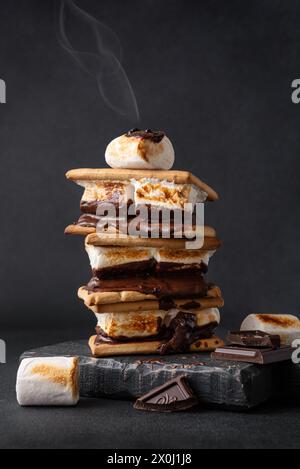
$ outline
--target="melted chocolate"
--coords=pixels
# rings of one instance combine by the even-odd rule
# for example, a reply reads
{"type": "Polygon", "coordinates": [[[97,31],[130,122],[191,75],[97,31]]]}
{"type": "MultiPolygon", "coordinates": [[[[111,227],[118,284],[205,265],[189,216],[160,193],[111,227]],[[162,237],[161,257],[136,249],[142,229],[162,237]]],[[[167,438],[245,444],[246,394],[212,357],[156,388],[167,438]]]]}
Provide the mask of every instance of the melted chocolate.
{"type": "Polygon", "coordinates": [[[154,143],[160,143],[163,139],[165,137],[165,133],[162,131],[154,131],[150,129],[144,130],[143,130],[135,128],[129,131],[126,135],[128,138],[135,137],[135,138],[148,139],[152,141],[154,143]]]}
{"type": "Polygon", "coordinates": [[[197,319],[195,315],[187,313],[180,312],[171,322],[167,330],[167,335],[168,337],[166,341],[158,350],[161,355],[165,355],[169,353],[180,353],[188,351],[192,344],[199,340],[212,338],[214,330],[218,324],[214,323],[201,327],[197,327],[197,319]]]}
{"type": "Polygon", "coordinates": [[[133,205],[133,201],[129,200],[127,204],[124,205],[120,204],[120,198],[117,196],[111,197],[106,197],[105,201],[97,200],[87,201],[81,200],[80,206],[81,212],[96,215],[98,210],[103,209],[101,210],[107,211],[111,209],[110,205],[113,205],[117,216],[119,216],[120,211],[123,210],[127,212],[129,206],[133,205]]]}
{"type": "MultiPolygon", "coordinates": [[[[89,214],[94,215],[99,222],[101,213],[108,214],[111,210],[111,205],[113,205],[116,217],[119,218],[127,215],[128,220],[134,219],[135,217],[139,216],[141,221],[150,223],[152,214],[154,220],[161,223],[163,222],[162,218],[163,214],[163,210],[149,204],[143,204],[141,212],[141,207],[135,206],[130,200],[127,204],[123,205],[118,202],[112,202],[108,201],[104,202],[95,200],[96,201],[82,201],[80,206],[81,210],[84,214],[89,214]],[[147,217],[142,218],[145,209],[147,209],[147,217]],[[130,216],[129,213],[129,208],[130,210],[130,216]]],[[[178,219],[181,224],[184,220],[184,211],[179,209],[173,210],[165,208],[164,213],[169,215],[171,223],[178,219]]],[[[196,211],[194,210],[192,219],[192,223],[196,225],[196,211]]]]}
{"type": "Polygon", "coordinates": [[[129,276],[152,275],[162,276],[166,273],[171,273],[179,275],[183,272],[207,273],[208,269],[207,265],[202,262],[201,264],[185,264],[166,262],[159,263],[152,259],[147,261],[133,262],[121,265],[99,269],[99,270],[93,269],[93,276],[99,279],[103,279],[120,278],[129,276]]]}
{"type": "Polygon", "coordinates": [[[107,279],[101,280],[95,277],[94,276],[85,288],[90,292],[113,292],[132,291],[155,296],[159,299],[168,298],[198,298],[205,297],[210,287],[205,281],[201,273],[191,273],[185,272],[185,274],[181,276],[177,275],[168,275],[161,277],[152,276],[138,277],[132,277],[117,279],[107,279]]]}
{"type": "MultiPolygon", "coordinates": [[[[128,234],[129,223],[136,217],[128,217],[128,222],[124,219],[119,218],[113,219],[108,220],[98,216],[91,214],[86,213],[81,216],[78,221],[74,224],[81,227],[89,227],[101,230],[104,230],[108,228],[108,225],[115,228],[119,232],[123,234],[128,234]]],[[[184,240],[184,230],[182,224],[176,226],[172,220],[170,222],[170,226],[166,225],[162,222],[157,223],[153,223],[149,220],[141,220],[141,222],[136,226],[136,230],[144,237],[151,237],[151,233],[158,233],[160,237],[174,238],[177,233],[181,233],[184,240]]]]}

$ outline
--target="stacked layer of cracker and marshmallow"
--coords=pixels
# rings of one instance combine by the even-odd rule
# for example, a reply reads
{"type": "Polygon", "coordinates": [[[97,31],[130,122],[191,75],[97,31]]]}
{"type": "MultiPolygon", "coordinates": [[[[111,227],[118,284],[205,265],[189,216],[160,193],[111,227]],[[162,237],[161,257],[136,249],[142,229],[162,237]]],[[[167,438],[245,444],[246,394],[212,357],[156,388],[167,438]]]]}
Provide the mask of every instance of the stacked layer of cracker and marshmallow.
{"type": "Polygon", "coordinates": [[[81,214],[77,222],[67,227],[66,233],[85,236],[85,246],[92,269],[92,278],[87,284],[79,289],[79,296],[95,315],[97,320],[96,335],[92,336],[89,342],[92,354],[99,357],[104,356],[142,354],[164,354],[215,350],[222,342],[214,333],[220,322],[219,308],[224,305],[220,289],[206,280],[209,261],[221,244],[214,229],[199,223],[198,208],[208,201],[218,200],[217,192],[189,172],[172,170],[175,158],[173,145],[163,131],[133,129],[109,143],[106,152],[106,161],[110,168],[102,169],[79,169],[68,172],[66,177],[84,188],[84,193],[80,203],[81,214]]]}

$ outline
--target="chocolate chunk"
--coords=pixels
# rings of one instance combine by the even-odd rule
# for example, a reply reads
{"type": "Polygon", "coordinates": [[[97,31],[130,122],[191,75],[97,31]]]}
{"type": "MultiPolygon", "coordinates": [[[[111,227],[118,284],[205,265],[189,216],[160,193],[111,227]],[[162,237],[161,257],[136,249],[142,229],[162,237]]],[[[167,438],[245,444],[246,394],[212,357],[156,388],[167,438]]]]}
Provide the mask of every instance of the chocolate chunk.
{"type": "Polygon", "coordinates": [[[211,323],[201,327],[197,327],[197,320],[195,315],[189,313],[179,312],[171,322],[166,331],[166,337],[165,341],[158,350],[161,355],[165,355],[171,353],[183,353],[188,351],[191,345],[197,341],[211,338],[215,329],[219,325],[216,323],[211,323]]]}
{"type": "Polygon", "coordinates": [[[234,346],[228,346],[226,347],[220,347],[212,354],[212,358],[217,360],[228,361],[242,362],[263,365],[282,362],[291,360],[294,349],[288,346],[275,349],[250,348],[234,346]]]}
{"type": "Polygon", "coordinates": [[[187,383],[185,376],[179,376],[154,389],[137,400],[134,406],[135,409],[139,410],[168,413],[169,412],[175,412],[187,410],[198,405],[199,401],[187,383]]]}
{"type": "Polygon", "coordinates": [[[230,332],[228,336],[228,341],[231,345],[235,345],[248,347],[261,348],[275,349],[280,348],[281,340],[279,335],[271,335],[261,331],[240,331],[236,332],[230,332]]]}

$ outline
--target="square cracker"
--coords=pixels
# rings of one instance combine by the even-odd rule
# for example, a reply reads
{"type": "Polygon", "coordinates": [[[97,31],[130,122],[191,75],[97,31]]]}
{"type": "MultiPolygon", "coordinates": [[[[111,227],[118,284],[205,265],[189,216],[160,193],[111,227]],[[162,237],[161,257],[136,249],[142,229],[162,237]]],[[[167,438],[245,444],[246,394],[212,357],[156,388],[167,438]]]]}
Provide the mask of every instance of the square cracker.
{"type": "MultiPolygon", "coordinates": [[[[164,343],[161,341],[153,341],[120,343],[102,343],[98,345],[95,344],[96,336],[92,336],[89,341],[89,346],[94,357],[103,357],[127,355],[147,355],[158,354],[158,348],[164,343]]],[[[210,352],[214,351],[219,347],[224,345],[224,342],[219,337],[215,336],[209,339],[200,340],[191,345],[190,352],[210,352]]]]}

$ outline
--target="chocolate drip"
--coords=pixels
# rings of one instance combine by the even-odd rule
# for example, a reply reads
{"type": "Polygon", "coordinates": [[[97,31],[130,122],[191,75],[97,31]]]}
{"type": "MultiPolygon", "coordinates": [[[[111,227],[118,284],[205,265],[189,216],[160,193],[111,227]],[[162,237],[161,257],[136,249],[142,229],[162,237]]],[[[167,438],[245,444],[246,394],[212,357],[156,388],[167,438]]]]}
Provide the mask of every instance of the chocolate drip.
{"type": "Polygon", "coordinates": [[[169,353],[180,353],[188,351],[191,344],[195,343],[197,340],[208,339],[212,337],[214,329],[216,328],[218,324],[214,323],[201,327],[196,327],[197,321],[196,315],[180,312],[171,322],[167,330],[168,339],[166,341],[158,350],[161,355],[165,355],[169,353]]]}
{"type": "Polygon", "coordinates": [[[144,130],[139,129],[137,128],[133,128],[125,135],[129,138],[133,137],[138,138],[151,140],[154,143],[160,143],[163,139],[165,137],[165,133],[162,131],[154,131],[150,129],[144,130]]]}

